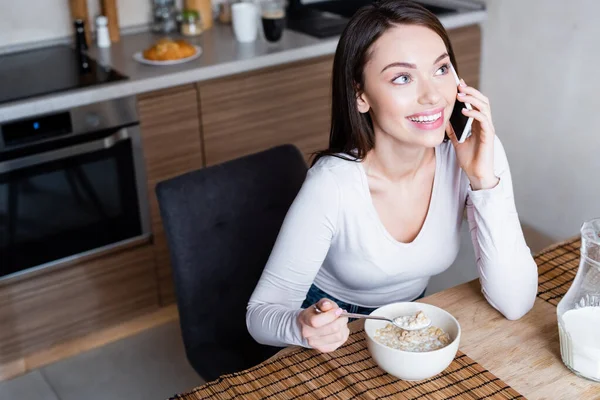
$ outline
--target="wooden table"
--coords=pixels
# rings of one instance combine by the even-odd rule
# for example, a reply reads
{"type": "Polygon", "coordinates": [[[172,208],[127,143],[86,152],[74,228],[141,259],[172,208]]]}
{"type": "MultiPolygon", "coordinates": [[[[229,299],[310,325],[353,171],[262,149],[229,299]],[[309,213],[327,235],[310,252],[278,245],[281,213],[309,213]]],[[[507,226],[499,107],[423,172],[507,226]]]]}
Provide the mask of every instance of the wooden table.
{"type": "MultiPolygon", "coordinates": [[[[556,312],[556,305],[569,287],[577,268],[579,257],[579,241],[575,239],[555,246],[535,256],[539,269],[540,283],[538,297],[532,310],[518,321],[507,320],[489,305],[482,295],[478,281],[471,282],[446,290],[425,298],[419,301],[443,308],[456,317],[461,325],[462,331],[460,351],[480,365],[480,373],[488,371],[496,377],[496,381],[505,383],[521,395],[511,394],[501,398],[520,398],[558,400],[600,400],[600,384],[579,377],[569,371],[561,361],[556,312]]],[[[290,347],[261,364],[254,372],[257,377],[261,365],[278,365],[278,371],[285,369],[290,372],[290,376],[297,375],[298,362],[287,364],[276,363],[293,354],[307,358],[315,357],[313,350],[290,347]]],[[[203,386],[188,394],[175,397],[188,400],[203,398],[208,395],[212,398],[228,398],[211,395],[215,390],[203,392],[203,386]]],[[[252,379],[240,384],[244,377],[248,378],[252,373],[241,372],[231,377],[227,385],[240,386],[252,383],[252,379]]],[[[340,368],[340,359],[327,360],[316,363],[316,367],[321,368],[328,363],[330,368],[340,368]]],[[[359,320],[350,324],[352,332],[361,332],[364,322],[359,320]]],[[[331,392],[321,392],[313,389],[310,399],[331,396],[331,392]]],[[[417,395],[418,398],[442,398],[437,392],[430,396],[417,395]]],[[[296,384],[310,386],[316,384],[309,379],[296,384]]],[[[354,339],[356,346],[366,347],[364,341],[354,339]]],[[[471,392],[467,398],[495,398],[482,396],[478,397],[471,392]]],[[[411,398],[407,391],[405,396],[394,397],[393,391],[390,398],[411,398]]],[[[257,383],[251,392],[255,393],[262,388],[257,383]]],[[[304,373],[312,373],[306,367],[304,373]]],[[[377,394],[366,398],[378,398],[377,394]]],[[[274,398],[285,398],[270,394],[274,398]]],[[[222,386],[217,392],[224,392],[222,386]]],[[[465,398],[459,395],[454,398],[465,398]]]]}
{"type": "Polygon", "coordinates": [[[568,400],[600,399],[600,384],[578,377],[567,369],[561,361],[556,312],[556,307],[541,299],[537,299],[532,310],[520,320],[514,321],[507,320],[491,307],[480,293],[480,284],[476,281],[455,287],[425,298],[423,302],[444,308],[458,319],[462,330],[460,350],[467,354],[520,393],[529,399],[568,400]]]}

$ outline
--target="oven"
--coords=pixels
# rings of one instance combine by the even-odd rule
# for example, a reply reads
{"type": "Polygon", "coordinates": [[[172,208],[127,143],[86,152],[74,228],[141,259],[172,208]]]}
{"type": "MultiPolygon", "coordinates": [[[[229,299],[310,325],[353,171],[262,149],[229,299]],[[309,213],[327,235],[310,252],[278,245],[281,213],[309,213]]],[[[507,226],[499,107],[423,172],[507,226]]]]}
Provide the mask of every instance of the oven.
{"type": "Polygon", "coordinates": [[[139,125],[134,96],[79,107],[16,121],[0,124],[0,279],[70,262],[81,257],[125,245],[132,242],[149,240],[151,234],[146,180],[139,125]]]}

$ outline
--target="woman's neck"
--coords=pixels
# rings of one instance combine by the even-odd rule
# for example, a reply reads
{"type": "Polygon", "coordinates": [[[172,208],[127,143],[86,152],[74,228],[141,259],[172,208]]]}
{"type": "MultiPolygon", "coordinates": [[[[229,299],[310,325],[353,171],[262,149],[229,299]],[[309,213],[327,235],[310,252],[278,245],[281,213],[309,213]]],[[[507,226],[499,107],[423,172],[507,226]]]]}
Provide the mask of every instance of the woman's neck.
{"type": "Polygon", "coordinates": [[[384,140],[378,140],[376,146],[368,152],[363,162],[368,175],[386,180],[392,182],[396,182],[412,180],[423,166],[427,165],[435,159],[435,152],[433,148],[406,145],[393,138],[386,139],[380,138],[384,140]]]}

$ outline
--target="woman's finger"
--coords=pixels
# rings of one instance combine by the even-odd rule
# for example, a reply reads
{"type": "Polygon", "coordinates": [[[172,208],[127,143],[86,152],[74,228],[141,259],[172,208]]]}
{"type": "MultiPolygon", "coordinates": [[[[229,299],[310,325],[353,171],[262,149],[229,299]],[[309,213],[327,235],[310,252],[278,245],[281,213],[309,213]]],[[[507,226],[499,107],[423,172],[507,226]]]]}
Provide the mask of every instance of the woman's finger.
{"type": "Polygon", "coordinates": [[[463,107],[462,113],[467,116],[473,118],[480,123],[482,132],[488,133],[488,132],[493,134],[494,130],[486,115],[481,112],[477,110],[469,110],[463,107]]]}
{"type": "Polygon", "coordinates": [[[319,336],[308,338],[308,343],[311,347],[316,348],[336,344],[340,345],[344,343],[347,339],[349,335],[349,330],[347,327],[343,327],[343,328],[333,333],[327,335],[319,336]]]}
{"type": "Polygon", "coordinates": [[[326,312],[316,312],[313,308],[312,312],[304,313],[302,319],[303,325],[315,329],[320,328],[338,319],[339,315],[344,311],[335,305],[335,307],[326,312]]]}
{"type": "Polygon", "coordinates": [[[453,127],[449,120],[446,126],[446,133],[449,139],[450,139],[454,146],[457,146],[459,143],[457,138],[453,127]]]}
{"type": "Polygon", "coordinates": [[[476,97],[469,95],[465,94],[461,96],[462,93],[458,93],[457,100],[463,103],[468,103],[475,107],[478,110],[485,114],[489,117],[491,117],[491,111],[488,104],[484,102],[480,99],[476,97]]]}
{"type": "Polygon", "coordinates": [[[484,95],[476,89],[472,87],[467,85],[464,81],[465,80],[461,80],[462,83],[466,85],[467,86],[459,85],[459,92],[466,93],[464,94],[470,95],[479,99],[483,102],[487,104],[489,108],[490,103],[489,99],[484,95]]]}
{"type": "Polygon", "coordinates": [[[340,317],[334,321],[324,326],[318,328],[314,328],[306,325],[303,329],[303,337],[308,338],[312,338],[318,336],[324,336],[336,333],[348,325],[348,318],[344,317],[340,317]]]}

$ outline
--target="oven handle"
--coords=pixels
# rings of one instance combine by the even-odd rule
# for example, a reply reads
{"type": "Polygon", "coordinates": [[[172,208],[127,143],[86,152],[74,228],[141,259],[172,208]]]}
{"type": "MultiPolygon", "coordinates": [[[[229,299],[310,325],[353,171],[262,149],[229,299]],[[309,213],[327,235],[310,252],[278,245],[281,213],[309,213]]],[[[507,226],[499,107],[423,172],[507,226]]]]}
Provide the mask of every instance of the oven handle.
{"type": "Polygon", "coordinates": [[[100,150],[108,149],[126,140],[131,139],[127,129],[124,128],[111,135],[101,139],[92,142],[84,143],[42,153],[6,161],[0,163],[0,173],[4,173],[45,163],[55,161],[61,159],[84,154],[100,150]]]}

